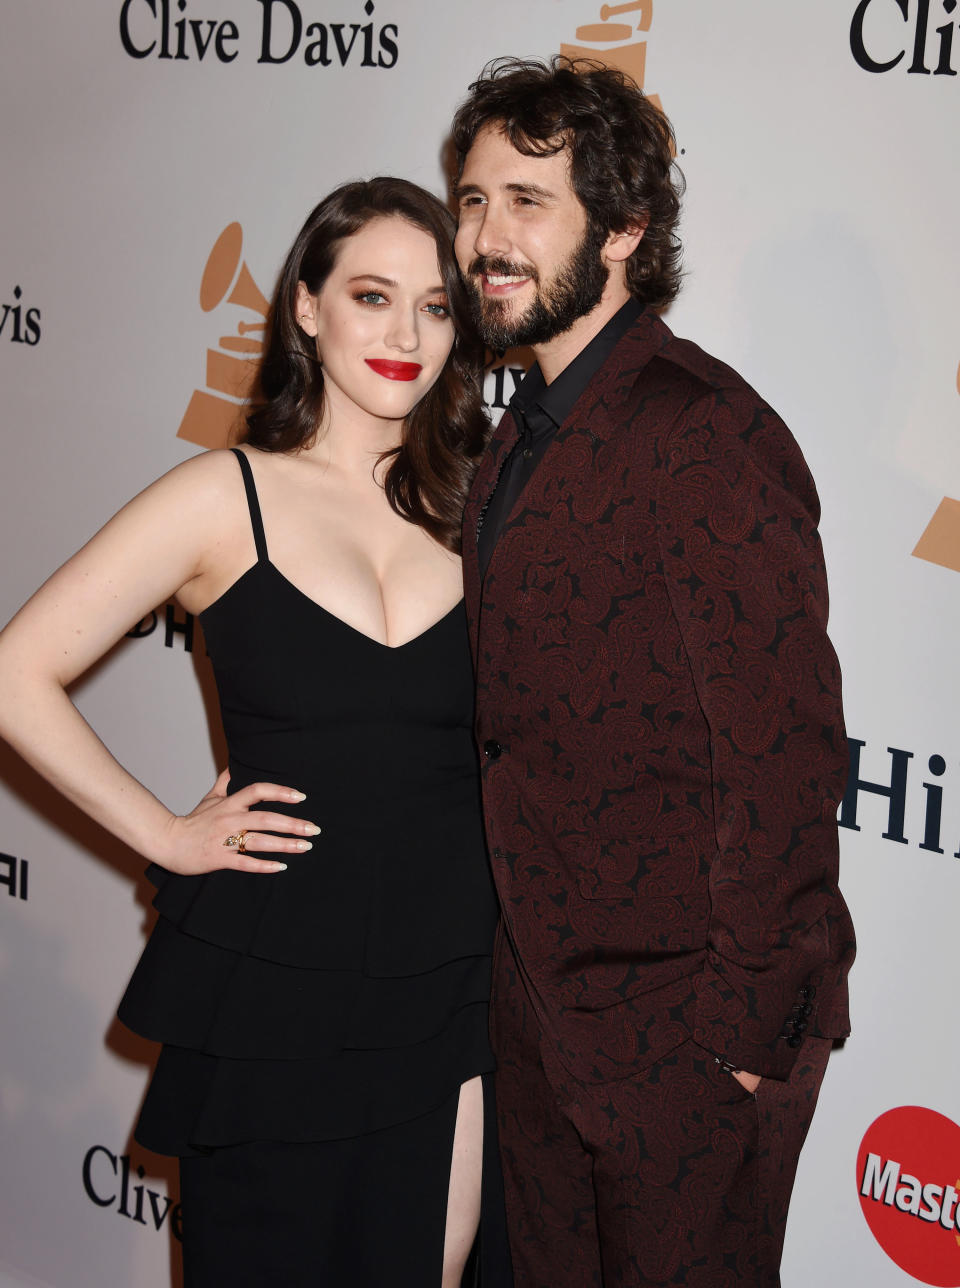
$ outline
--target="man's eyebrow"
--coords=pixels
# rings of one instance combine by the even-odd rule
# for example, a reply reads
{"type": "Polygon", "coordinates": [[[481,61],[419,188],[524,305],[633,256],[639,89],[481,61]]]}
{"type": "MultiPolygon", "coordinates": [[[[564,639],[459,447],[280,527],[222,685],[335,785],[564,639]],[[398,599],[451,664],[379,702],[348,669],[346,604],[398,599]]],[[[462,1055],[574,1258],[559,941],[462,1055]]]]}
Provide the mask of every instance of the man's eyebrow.
{"type": "Polygon", "coordinates": [[[556,195],[555,193],[536,184],[527,182],[528,183],[510,183],[503,186],[508,191],[523,195],[531,196],[546,200],[554,200],[556,195]]]}
{"type": "MultiPolygon", "coordinates": [[[[502,185],[504,191],[538,198],[547,201],[551,201],[556,199],[555,193],[530,182],[513,182],[502,185]]],[[[453,191],[454,198],[458,200],[467,195],[482,194],[482,189],[476,184],[471,183],[458,185],[453,191]]]]}

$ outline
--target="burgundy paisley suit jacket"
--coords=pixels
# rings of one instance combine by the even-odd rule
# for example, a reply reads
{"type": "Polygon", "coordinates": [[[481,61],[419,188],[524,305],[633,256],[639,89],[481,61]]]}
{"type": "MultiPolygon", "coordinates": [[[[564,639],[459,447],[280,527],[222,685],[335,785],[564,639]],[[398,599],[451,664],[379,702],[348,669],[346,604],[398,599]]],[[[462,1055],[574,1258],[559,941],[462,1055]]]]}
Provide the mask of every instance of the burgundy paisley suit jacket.
{"type": "Polygon", "coordinates": [[[781,420],[734,371],[673,333],[649,310],[638,318],[582,394],[506,522],[481,588],[476,543],[478,518],[518,432],[507,412],[476,477],[464,518],[464,575],[478,686],[477,719],[488,843],[503,910],[504,952],[515,956],[538,1022],[569,1070],[584,1081],[607,1081],[630,1075],[688,1038],[752,1072],[784,1079],[795,1060],[799,1032],[836,1038],[847,1033],[846,975],[855,950],[851,922],[837,884],[837,809],[847,772],[838,664],[826,634],[827,588],[818,532],[819,501],[800,450],[781,420]]]}

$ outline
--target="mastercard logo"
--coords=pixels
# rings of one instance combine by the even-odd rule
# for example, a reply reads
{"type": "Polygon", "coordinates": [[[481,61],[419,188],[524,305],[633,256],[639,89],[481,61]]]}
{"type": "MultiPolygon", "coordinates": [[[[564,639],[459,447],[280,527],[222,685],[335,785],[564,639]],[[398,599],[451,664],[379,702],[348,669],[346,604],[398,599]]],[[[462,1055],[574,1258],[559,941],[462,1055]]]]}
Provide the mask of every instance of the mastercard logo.
{"type": "Polygon", "coordinates": [[[872,1122],[863,1139],[857,1157],[857,1180],[861,1208],[871,1232],[886,1254],[902,1269],[921,1282],[941,1288],[960,1288],[960,1127],[946,1116],[924,1107],[906,1106],[890,1110],[872,1122]]]}

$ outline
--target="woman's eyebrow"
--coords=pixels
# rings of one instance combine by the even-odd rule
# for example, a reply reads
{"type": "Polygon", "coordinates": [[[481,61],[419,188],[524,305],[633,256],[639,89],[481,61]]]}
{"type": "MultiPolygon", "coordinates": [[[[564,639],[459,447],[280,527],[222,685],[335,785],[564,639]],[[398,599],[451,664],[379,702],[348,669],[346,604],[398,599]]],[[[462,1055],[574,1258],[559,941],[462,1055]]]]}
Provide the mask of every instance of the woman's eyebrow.
{"type": "MultiPolygon", "coordinates": [[[[358,282],[375,283],[393,288],[399,288],[400,284],[396,280],[387,278],[376,274],[359,274],[351,277],[346,284],[350,285],[358,282]]],[[[442,284],[437,284],[427,289],[423,294],[446,294],[446,287],[442,284]]]]}
{"type": "Polygon", "coordinates": [[[372,282],[391,287],[396,287],[400,284],[394,280],[376,274],[368,273],[364,273],[351,277],[348,281],[348,285],[360,281],[372,282]]]}

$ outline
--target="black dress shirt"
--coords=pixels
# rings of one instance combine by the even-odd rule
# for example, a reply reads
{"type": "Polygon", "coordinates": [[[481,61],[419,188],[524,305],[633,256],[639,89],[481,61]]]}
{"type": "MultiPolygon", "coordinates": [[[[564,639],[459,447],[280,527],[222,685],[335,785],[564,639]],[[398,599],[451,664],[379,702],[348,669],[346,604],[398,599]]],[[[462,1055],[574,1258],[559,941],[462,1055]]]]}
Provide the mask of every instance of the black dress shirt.
{"type": "Polygon", "coordinates": [[[509,407],[519,431],[519,438],[505,459],[493,491],[481,513],[477,534],[480,571],[484,575],[507,518],[546,452],[558,429],[568,417],[593,375],[599,370],[621,337],[643,310],[643,304],[631,297],[548,386],[537,363],[532,366],[510,400],[509,407]]]}

